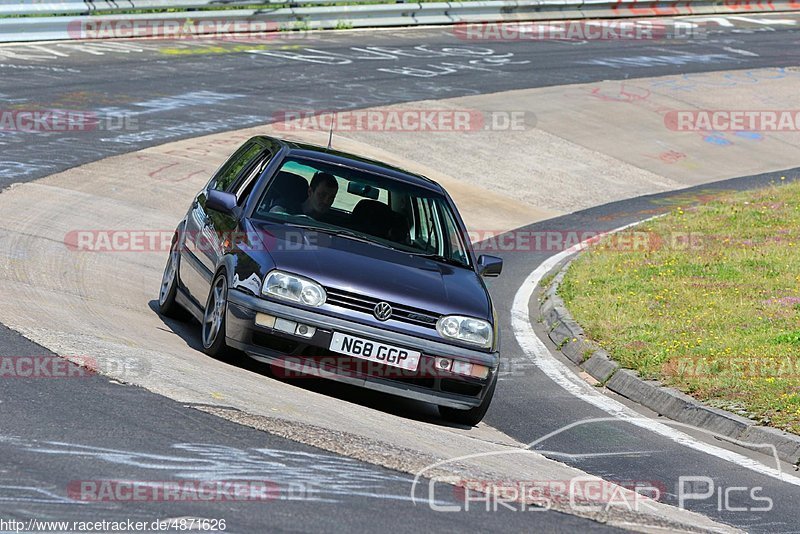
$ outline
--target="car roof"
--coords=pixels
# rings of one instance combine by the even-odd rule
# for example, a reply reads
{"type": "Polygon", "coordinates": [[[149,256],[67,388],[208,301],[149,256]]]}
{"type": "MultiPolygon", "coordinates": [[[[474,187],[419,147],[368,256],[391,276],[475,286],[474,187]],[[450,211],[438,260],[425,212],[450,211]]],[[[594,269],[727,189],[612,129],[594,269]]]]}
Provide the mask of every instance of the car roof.
{"type": "Polygon", "coordinates": [[[327,148],[317,145],[297,142],[265,136],[258,136],[278,142],[288,150],[288,155],[315,159],[329,163],[350,167],[385,176],[410,184],[438,192],[443,193],[444,191],[440,184],[426,177],[380,161],[367,158],[350,153],[327,148]]]}

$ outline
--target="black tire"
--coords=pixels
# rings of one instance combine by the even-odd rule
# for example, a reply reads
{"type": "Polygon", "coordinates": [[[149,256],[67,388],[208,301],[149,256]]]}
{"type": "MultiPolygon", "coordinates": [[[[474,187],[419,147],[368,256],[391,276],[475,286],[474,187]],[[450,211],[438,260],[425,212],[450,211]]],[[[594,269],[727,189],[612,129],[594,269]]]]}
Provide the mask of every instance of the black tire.
{"type": "Polygon", "coordinates": [[[465,410],[442,406],[439,406],[439,411],[442,418],[447,421],[453,423],[470,426],[475,426],[482,420],[489,408],[496,388],[497,379],[496,374],[480,405],[469,409],[465,410]]]}
{"type": "Polygon", "coordinates": [[[214,277],[206,303],[201,324],[201,339],[204,352],[215,358],[224,359],[229,354],[229,349],[226,344],[226,321],[228,286],[226,274],[222,270],[214,277]]]}
{"type": "Polygon", "coordinates": [[[158,301],[158,310],[160,314],[174,319],[185,320],[188,315],[187,311],[176,301],[176,298],[179,282],[180,255],[177,246],[177,236],[173,240],[162,278],[158,301]]]}

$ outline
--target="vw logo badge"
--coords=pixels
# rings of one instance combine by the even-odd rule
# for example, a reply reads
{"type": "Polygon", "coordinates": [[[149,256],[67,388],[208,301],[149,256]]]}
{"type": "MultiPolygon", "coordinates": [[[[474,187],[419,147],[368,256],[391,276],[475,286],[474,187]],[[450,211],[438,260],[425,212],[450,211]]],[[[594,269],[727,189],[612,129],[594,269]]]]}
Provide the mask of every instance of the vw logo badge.
{"type": "Polygon", "coordinates": [[[384,302],[379,302],[374,308],[373,313],[376,318],[381,321],[386,321],[391,317],[392,313],[392,308],[388,303],[384,302]]]}

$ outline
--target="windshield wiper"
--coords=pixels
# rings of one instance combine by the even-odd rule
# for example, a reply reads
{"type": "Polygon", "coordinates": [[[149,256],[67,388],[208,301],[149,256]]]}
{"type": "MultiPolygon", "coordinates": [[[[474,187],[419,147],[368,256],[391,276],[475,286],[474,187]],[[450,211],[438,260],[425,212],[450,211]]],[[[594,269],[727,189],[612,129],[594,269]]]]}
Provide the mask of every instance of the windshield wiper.
{"type": "Polygon", "coordinates": [[[317,231],[338,237],[341,237],[364,243],[372,244],[393,250],[404,252],[403,250],[381,242],[370,239],[363,235],[345,229],[321,227],[315,226],[292,223],[286,223],[290,225],[310,230],[317,231]]]}
{"type": "Polygon", "coordinates": [[[469,268],[469,266],[463,262],[455,259],[446,257],[442,255],[438,254],[412,253],[413,255],[440,262],[465,268],[469,268]]]}

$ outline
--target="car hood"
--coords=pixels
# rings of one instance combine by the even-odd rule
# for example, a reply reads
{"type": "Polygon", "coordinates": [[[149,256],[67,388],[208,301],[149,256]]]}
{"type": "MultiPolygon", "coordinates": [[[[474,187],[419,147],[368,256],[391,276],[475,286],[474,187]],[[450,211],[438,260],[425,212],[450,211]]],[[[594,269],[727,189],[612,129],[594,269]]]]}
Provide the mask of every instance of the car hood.
{"type": "Polygon", "coordinates": [[[327,288],[346,291],[443,315],[457,314],[492,320],[489,297],[481,280],[473,270],[445,264],[419,256],[352,239],[292,226],[261,222],[252,222],[254,229],[262,235],[269,255],[275,268],[311,278],[327,288]]]}

